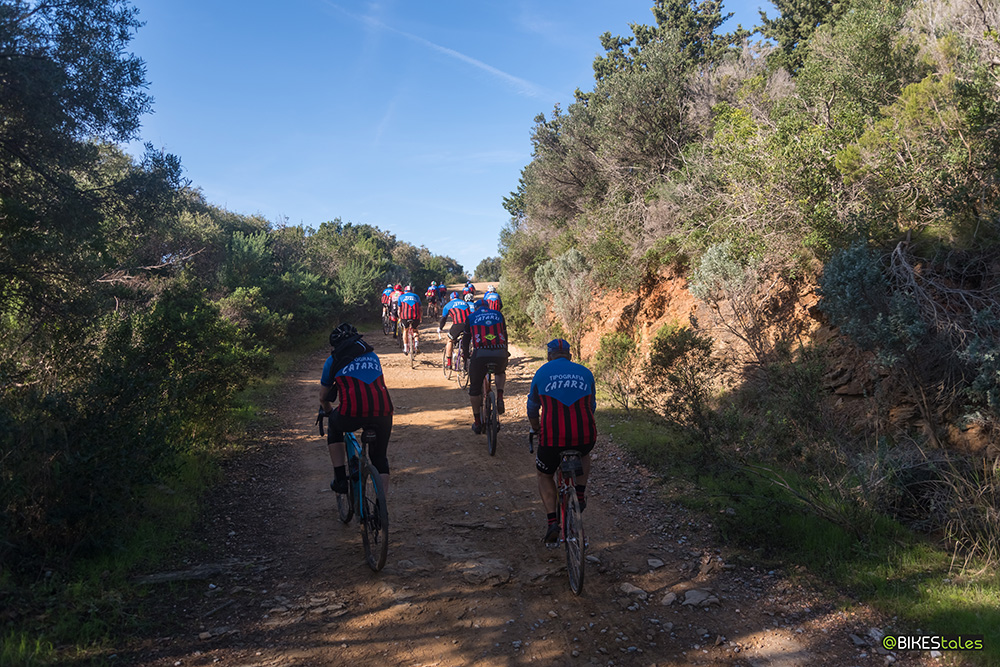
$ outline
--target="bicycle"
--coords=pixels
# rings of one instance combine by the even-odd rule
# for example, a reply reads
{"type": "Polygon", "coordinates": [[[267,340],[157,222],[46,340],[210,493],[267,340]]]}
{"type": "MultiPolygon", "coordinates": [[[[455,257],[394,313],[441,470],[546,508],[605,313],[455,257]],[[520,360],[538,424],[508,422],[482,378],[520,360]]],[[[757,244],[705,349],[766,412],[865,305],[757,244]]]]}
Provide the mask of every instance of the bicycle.
{"type": "Polygon", "coordinates": [[[497,435],[500,428],[496,394],[492,387],[493,377],[496,371],[496,364],[491,362],[486,364],[487,371],[483,381],[483,404],[481,412],[481,423],[486,435],[488,452],[490,456],[495,455],[497,443],[497,435]]]}
{"type": "Polygon", "coordinates": [[[462,359],[461,348],[462,337],[460,336],[458,340],[454,341],[451,359],[451,365],[447,365],[447,355],[443,351],[442,360],[443,373],[449,381],[455,374],[460,388],[464,388],[468,380],[467,363],[462,359]]]}
{"type": "Polygon", "coordinates": [[[394,325],[388,308],[384,307],[382,314],[382,328],[384,335],[388,336],[393,333],[393,329],[394,325]]]}
{"type": "MultiPolygon", "coordinates": [[[[555,480],[558,494],[557,510],[559,514],[560,532],[560,542],[565,545],[567,568],[571,590],[578,595],[582,592],[584,581],[585,552],[587,544],[582,519],[582,513],[576,491],[576,478],[583,473],[581,454],[578,450],[568,449],[561,451],[561,460],[556,472],[555,480]]],[[[529,452],[534,453],[534,438],[538,433],[529,431],[529,452]]]]}
{"type": "MultiPolygon", "coordinates": [[[[368,458],[367,447],[375,441],[376,435],[374,428],[364,427],[360,443],[353,432],[344,432],[348,463],[349,477],[348,492],[344,494],[335,494],[338,508],[338,517],[342,523],[349,524],[356,513],[359,520],[366,562],[373,571],[380,571],[386,563],[388,550],[388,518],[385,491],[380,474],[368,458]]],[[[321,410],[317,418],[320,435],[324,435],[323,420],[325,413],[321,410]]]]}
{"type": "Polygon", "coordinates": [[[416,363],[416,356],[420,352],[416,344],[418,337],[416,323],[412,326],[404,327],[402,336],[401,337],[403,349],[408,350],[407,354],[409,355],[411,369],[415,367],[416,363]]]}

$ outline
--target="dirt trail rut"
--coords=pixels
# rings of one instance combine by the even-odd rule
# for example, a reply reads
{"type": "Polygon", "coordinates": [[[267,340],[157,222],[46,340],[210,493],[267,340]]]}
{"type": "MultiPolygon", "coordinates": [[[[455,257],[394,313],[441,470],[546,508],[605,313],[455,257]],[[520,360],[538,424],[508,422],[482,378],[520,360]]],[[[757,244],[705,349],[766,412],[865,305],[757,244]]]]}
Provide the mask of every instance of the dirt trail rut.
{"type": "Polygon", "coordinates": [[[488,456],[484,436],[473,435],[467,394],[442,375],[440,361],[444,344],[425,324],[417,369],[377,330],[365,334],[380,356],[396,410],[389,457],[392,470],[389,489],[390,549],[385,570],[373,574],[364,563],[358,526],[337,521],[328,453],[313,424],[319,373],[328,350],[318,350],[292,374],[274,403],[276,428],[262,435],[257,450],[230,465],[198,531],[203,547],[176,563],[179,570],[207,564],[214,575],[152,590],[142,614],[157,621],[156,635],[118,652],[117,665],[384,665],[449,667],[463,665],[741,665],[745,666],[935,664],[926,654],[879,654],[870,630],[891,631],[891,622],[844,598],[810,589],[804,574],[760,571],[728,559],[714,542],[712,526],[695,515],[656,499],[655,480],[603,435],[596,450],[585,519],[589,543],[585,590],[579,598],[568,589],[563,552],[543,546],[544,512],[537,496],[533,459],[526,447],[525,395],[541,355],[513,348],[497,456],[488,456]]]}

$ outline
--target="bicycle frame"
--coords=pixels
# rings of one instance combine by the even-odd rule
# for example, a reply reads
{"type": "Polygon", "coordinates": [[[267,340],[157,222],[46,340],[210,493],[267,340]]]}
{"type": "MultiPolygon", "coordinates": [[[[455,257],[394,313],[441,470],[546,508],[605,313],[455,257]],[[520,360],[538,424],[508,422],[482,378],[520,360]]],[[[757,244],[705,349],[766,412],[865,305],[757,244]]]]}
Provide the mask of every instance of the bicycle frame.
{"type": "MultiPolygon", "coordinates": [[[[349,472],[349,490],[347,494],[335,494],[340,520],[345,524],[350,522],[356,511],[359,521],[366,561],[373,571],[379,571],[385,566],[388,550],[388,516],[382,479],[380,474],[368,458],[368,445],[376,440],[376,433],[373,428],[365,427],[360,442],[353,432],[344,432],[344,442],[349,472]],[[371,484],[371,492],[366,493],[366,487],[371,484]]],[[[320,434],[324,435],[323,420],[324,414],[321,410],[317,418],[320,434]]]]}
{"type": "MultiPolygon", "coordinates": [[[[585,557],[587,542],[582,521],[582,517],[576,492],[576,478],[583,473],[581,452],[572,448],[560,451],[561,458],[555,474],[555,481],[557,493],[557,510],[559,514],[560,536],[559,542],[565,546],[568,572],[571,590],[579,595],[583,589],[585,557]]],[[[529,435],[529,451],[534,452],[533,440],[536,434],[532,431],[529,435]]]]}

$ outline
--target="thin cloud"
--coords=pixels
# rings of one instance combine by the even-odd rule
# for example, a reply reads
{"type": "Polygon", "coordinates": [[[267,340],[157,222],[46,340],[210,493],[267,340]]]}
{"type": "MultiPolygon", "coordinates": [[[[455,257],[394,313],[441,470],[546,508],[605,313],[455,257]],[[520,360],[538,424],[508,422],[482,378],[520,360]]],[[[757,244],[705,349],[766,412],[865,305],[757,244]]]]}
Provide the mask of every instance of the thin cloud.
{"type": "Polygon", "coordinates": [[[533,83],[502,71],[488,64],[457,51],[437,44],[417,35],[394,28],[371,16],[363,16],[355,14],[332,2],[325,3],[342,13],[372,28],[394,33],[423,46],[486,72],[502,81],[513,88],[519,93],[530,97],[549,98],[553,97],[553,93],[533,83]]]}

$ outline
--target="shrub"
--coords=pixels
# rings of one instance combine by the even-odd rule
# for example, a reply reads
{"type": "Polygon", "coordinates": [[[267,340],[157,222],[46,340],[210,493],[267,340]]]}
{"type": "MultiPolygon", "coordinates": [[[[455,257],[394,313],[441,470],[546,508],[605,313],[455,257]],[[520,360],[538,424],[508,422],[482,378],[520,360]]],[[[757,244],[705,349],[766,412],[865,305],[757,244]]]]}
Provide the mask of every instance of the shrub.
{"type": "Polygon", "coordinates": [[[626,415],[630,415],[631,406],[639,391],[641,384],[639,369],[640,359],[635,342],[632,337],[622,331],[602,336],[599,349],[595,357],[593,370],[597,380],[606,387],[612,399],[625,410],[626,415]]]}

